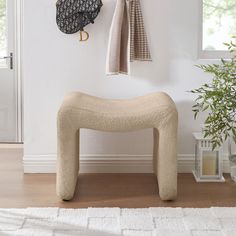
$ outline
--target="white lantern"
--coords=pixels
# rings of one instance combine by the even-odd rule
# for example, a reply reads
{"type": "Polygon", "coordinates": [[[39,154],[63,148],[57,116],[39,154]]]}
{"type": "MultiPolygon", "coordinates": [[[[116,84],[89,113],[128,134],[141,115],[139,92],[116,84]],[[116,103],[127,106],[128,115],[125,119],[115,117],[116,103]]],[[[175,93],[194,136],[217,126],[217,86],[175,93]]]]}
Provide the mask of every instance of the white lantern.
{"type": "Polygon", "coordinates": [[[193,170],[193,173],[195,178],[197,182],[224,182],[225,180],[223,176],[222,165],[222,163],[221,159],[222,153],[221,148],[217,148],[213,150],[212,149],[212,143],[210,138],[204,138],[204,135],[200,132],[198,133],[193,133],[193,135],[195,139],[195,170],[193,170]]]}

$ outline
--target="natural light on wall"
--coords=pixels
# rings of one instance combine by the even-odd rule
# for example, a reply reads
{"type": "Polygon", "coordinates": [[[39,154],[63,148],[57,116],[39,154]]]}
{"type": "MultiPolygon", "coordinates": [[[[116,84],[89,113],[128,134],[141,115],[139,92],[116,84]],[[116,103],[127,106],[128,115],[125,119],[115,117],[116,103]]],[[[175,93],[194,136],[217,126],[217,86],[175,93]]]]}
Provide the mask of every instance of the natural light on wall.
{"type": "Polygon", "coordinates": [[[202,38],[202,50],[211,52],[212,51],[226,51],[227,47],[223,43],[231,41],[232,36],[236,35],[236,0],[203,0],[203,15],[202,38]]]}

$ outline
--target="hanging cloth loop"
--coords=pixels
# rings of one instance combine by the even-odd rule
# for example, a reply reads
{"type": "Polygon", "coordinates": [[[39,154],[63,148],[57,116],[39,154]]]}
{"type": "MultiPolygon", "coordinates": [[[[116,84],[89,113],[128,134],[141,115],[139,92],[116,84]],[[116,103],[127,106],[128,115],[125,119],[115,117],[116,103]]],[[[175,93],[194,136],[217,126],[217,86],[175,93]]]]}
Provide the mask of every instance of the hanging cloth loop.
{"type": "Polygon", "coordinates": [[[106,74],[109,75],[126,74],[130,74],[130,62],[135,61],[152,61],[148,43],[147,36],[145,31],[142,13],[141,8],[140,0],[117,0],[109,35],[109,40],[108,45],[106,65],[106,74]]]}

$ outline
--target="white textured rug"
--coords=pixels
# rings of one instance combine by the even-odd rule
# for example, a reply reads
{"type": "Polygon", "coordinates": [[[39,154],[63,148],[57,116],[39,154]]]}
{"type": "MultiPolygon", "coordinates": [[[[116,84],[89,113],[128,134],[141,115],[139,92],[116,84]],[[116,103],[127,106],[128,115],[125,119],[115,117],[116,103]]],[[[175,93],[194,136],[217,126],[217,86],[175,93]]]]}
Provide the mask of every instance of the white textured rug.
{"type": "Polygon", "coordinates": [[[5,209],[0,209],[0,235],[5,236],[9,235],[36,236],[101,236],[184,236],[236,236],[236,208],[222,208],[214,207],[212,208],[198,209],[184,208],[155,208],[133,209],[107,208],[70,209],[48,208],[5,209]]]}

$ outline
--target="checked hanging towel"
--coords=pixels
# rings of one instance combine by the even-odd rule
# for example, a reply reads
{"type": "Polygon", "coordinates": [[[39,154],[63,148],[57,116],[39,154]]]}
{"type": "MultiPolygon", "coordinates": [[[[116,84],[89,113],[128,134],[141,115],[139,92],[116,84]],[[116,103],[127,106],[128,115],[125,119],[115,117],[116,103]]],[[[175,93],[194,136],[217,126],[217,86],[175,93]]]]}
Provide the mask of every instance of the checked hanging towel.
{"type": "Polygon", "coordinates": [[[59,28],[62,32],[67,34],[71,34],[75,33],[79,31],[83,31],[84,27],[89,24],[94,22],[95,19],[98,15],[102,6],[103,5],[101,0],[58,0],[56,3],[57,12],[56,17],[56,21],[59,28]]]}
{"type": "Polygon", "coordinates": [[[143,18],[141,8],[140,0],[117,0],[114,14],[110,30],[108,48],[107,54],[106,69],[106,75],[113,75],[121,73],[126,74],[130,74],[130,62],[137,60],[138,61],[151,61],[151,57],[147,38],[144,26],[143,18]]]}

